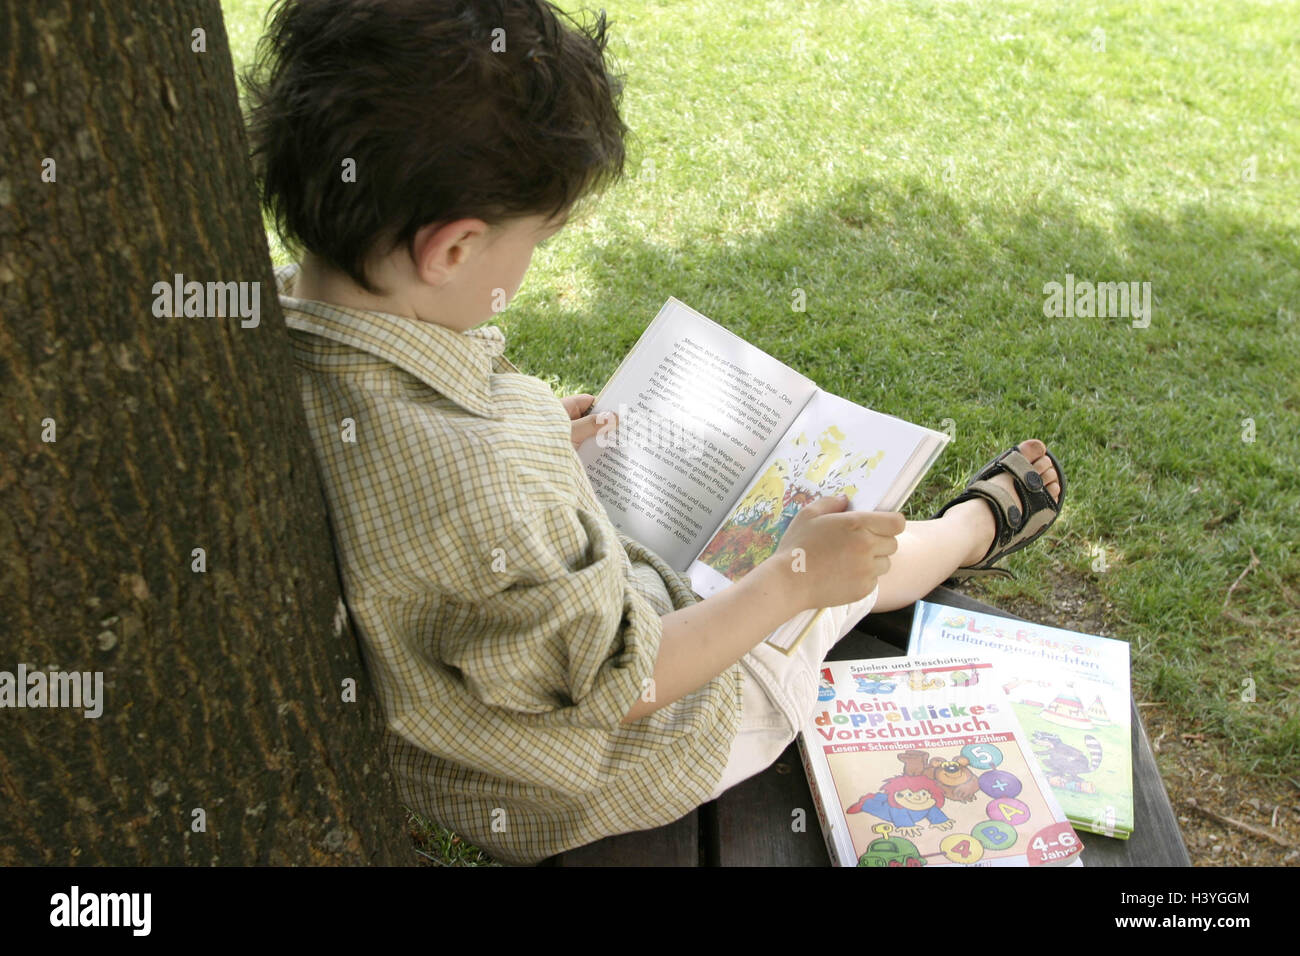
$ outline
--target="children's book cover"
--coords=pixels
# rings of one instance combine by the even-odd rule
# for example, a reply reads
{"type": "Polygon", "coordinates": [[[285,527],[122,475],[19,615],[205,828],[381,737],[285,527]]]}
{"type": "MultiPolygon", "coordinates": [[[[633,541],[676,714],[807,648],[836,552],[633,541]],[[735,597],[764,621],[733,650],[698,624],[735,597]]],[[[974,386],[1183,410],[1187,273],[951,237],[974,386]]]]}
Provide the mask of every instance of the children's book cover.
{"type": "Polygon", "coordinates": [[[929,657],[825,662],[817,710],[798,738],[832,861],[841,866],[1034,866],[1079,864],[1082,846],[1029,752],[1023,733],[1000,689],[1002,679],[993,665],[970,656],[929,657]]]}
{"type": "Polygon", "coordinates": [[[1001,684],[1021,724],[1029,734],[1031,746],[1059,803],[1077,828],[1126,840],[1131,835],[1133,824],[1129,645],[1122,641],[921,601],[915,612],[909,650],[913,654],[973,654],[995,662],[1007,675],[1001,684]]]}

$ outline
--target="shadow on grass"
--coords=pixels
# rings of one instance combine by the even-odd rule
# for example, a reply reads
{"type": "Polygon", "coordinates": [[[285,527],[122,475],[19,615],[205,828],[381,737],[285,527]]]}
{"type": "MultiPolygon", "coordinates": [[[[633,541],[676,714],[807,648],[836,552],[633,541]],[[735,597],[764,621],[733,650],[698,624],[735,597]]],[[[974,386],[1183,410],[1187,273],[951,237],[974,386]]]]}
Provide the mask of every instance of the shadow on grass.
{"type": "Polygon", "coordinates": [[[1293,464],[1300,459],[1294,362],[1300,351],[1300,249],[1290,232],[1264,216],[1192,203],[1167,214],[1136,208],[1096,209],[1042,196],[1025,205],[962,204],[937,181],[912,180],[900,186],[866,179],[820,202],[800,205],[774,227],[720,242],[698,240],[671,247],[626,236],[595,243],[584,250],[584,307],[576,310],[529,298],[509,313],[511,353],[522,369],[596,392],[671,294],[835,392],[872,408],[939,429],[950,419],[956,438],[914,496],[908,516],[927,517],[995,453],[1027,437],[1042,437],[1061,461],[1068,480],[1066,511],[1047,537],[1006,561],[1024,583],[992,586],[984,595],[990,602],[1039,581],[1044,558],[1097,581],[1116,611],[1113,633],[1133,641],[1135,684],[1224,740],[1228,752],[1255,773],[1277,775],[1294,768],[1300,734],[1294,715],[1300,664],[1293,642],[1241,641],[1239,623],[1221,614],[1224,594],[1255,550],[1266,570],[1243,579],[1231,598],[1238,612],[1274,622],[1274,635],[1295,634],[1300,612],[1286,590],[1300,584],[1293,519],[1300,497],[1293,464]],[[1046,318],[1044,285],[1065,282],[1068,273],[1077,281],[1150,283],[1153,313],[1144,329],[1127,317],[1046,318]],[[1255,681],[1257,704],[1240,714],[1238,687],[1247,675],[1255,681]],[[797,289],[806,295],[806,312],[791,310],[797,289]]]}

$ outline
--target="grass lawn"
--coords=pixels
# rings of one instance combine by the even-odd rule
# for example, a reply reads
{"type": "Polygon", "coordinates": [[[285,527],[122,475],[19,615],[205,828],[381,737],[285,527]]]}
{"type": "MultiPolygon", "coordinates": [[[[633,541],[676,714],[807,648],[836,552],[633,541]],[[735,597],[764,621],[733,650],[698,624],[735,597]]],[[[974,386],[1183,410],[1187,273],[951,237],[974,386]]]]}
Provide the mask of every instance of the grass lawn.
{"type": "MultiPolygon", "coordinates": [[[[1043,438],[1067,472],[1067,507],[1047,538],[1006,561],[1018,580],[968,585],[973,595],[1050,623],[1102,631],[1132,643],[1134,694],[1185,733],[1205,735],[1201,758],[1216,770],[1274,789],[1300,768],[1300,320],[1300,60],[1300,3],[1103,2],[1069,10],[1050,2],[609,2],[613,53],[627,80],[623,116],[633,131],[628,175],[538,253],[520,295],[500,318],[514,363],[565,393],[597,391],[667,297],[673,294],[839,395],[956,436],[905,512],[924,519],[997,452],[1026,437],[1043,438]],[[1147,328],[1125,318],[1045,317],[1045,284],[1075,281],[1150,283],[1152,311],[1147,328]],[[1088,595],[1088,608],[1071,613],[1062,596],[1088,595]],[[791,309],[797,289],[806,294],[806,312],[791,309]]],[[[252,55],[265,2],[223,0],[237,68],[252,55]]],[[[424,850],[452,862],[480,859],[437,837],[424,850]]]]}

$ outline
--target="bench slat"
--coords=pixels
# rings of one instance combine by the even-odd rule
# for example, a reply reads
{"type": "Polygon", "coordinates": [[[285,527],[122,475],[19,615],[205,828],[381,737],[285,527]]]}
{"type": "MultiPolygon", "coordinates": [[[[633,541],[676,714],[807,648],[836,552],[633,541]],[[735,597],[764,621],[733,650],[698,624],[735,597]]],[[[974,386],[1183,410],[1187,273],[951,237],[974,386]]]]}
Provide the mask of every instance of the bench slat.
{"type": "Polygon", "coordinates": [[[829,860],[815,808],[796,744],[792,743],[773,766],[727,791],[722,797],[703,808],[706,819],[706,858],[708,866],[829,866],[829,860]],[[794,830],[796,808],[802,811],[802,832],[794,830]]]}
{"type": "Polygon", "coordinates": [[[655,829],[640,831],[607,838],[550,858],[540,865],[546,866],[579,867],[620,866],[697,867],[701,865],[700,809],[696,809],[672,824],[655,829]]]}

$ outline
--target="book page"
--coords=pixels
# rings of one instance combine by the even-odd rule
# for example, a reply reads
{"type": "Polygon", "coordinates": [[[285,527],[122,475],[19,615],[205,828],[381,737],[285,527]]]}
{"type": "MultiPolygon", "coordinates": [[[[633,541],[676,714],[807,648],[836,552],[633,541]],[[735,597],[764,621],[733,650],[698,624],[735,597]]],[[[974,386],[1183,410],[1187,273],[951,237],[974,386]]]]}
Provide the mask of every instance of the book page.
{"type": "Polygon", "coordinates": [[[619,417],[619,428],[582,444],[578,454],[596,493],[615,526],[657,553],[678,571],[686,571],[728,508],[817,389],[811,380],[671,297],[597,397],[590,412],[614,411],[619,417]]]}
{"type": "Polygon", "coordinates": [[[933,461],[932,446],[944,447],[947,435],[880,413],[819,390],[793,423],[689,570],[693,589],[705,598],[736,582],[774,552],[790,522],[801,508],[820,498],[844,493],[849,496],[848,510],[880,510],[881,500],[897,497],[900,478],[906,477],[914,484],[921,476],[909,477],[920,457],[933,461]]]}

